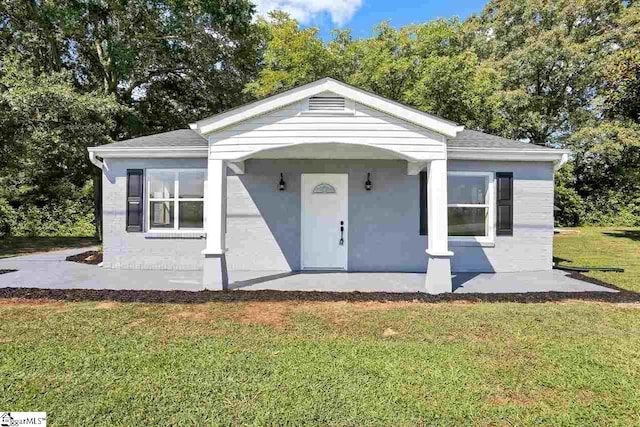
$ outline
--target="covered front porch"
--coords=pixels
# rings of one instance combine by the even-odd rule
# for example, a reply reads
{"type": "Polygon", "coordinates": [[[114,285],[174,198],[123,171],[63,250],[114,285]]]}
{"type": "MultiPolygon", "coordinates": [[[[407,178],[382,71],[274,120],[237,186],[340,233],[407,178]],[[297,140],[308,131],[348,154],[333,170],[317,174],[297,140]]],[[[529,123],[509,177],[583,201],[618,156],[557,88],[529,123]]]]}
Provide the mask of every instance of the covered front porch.
{"type": "MultiPolygon", "coordinates": [[[[390,150],[342,142],[301,144],[256,152],[241,159],[232,160],[212,158],[208,160],[206,247],[202,252],[204,257],[203,282],[205,289],[222,290],[234,288],[242,271],[261,271],[261,277],[278,276],[283,271],[291,277],[320,271],[361,272],[418,271],[426,274],[413,274],[413,278],[420,277],[421,285],[418,290],[412,285],[402,292],[444,293],[452,291],[451,256],[448,243],[447,198],[447,161],[445,152],[430,153],[427,159],[414,159],[390,150]],[[420,202],[427,205],[424,214],[429,236],[420,234],[420,202]],[[425,170],[426,196],[421,198],[419,173],[425,170]],[[244,232],[247,227],[252,230],[261,229],[263,234],[244,232]],[[260,224],[251,222],[251,218],[259,218],[260,224]],[[243,195],[232,194],[239,188],[243,195]]],[[[263,286],[276,286],[280,284],[265,280],[263,286]]]]}
{"type": "MultiPolygon", "coordinates": [[[[262,290],[340,292],[401,293],[418,293],[425,292],[425,273],[363,272],[280,272],[232,272],[229,288],[233,290],[262,290]]],[[[496,294],[554,292],[618,292],[614,289],[572,278],[568,273],[557,270],[510,273],[453,273],[452,278],[452,292],[458,294],[496,294]]]]}
{"type": "MultiPolygon", "coordinates": [[[[0,259],[0,271],[11,271],[0,275],[0,288],[30,288],[66,290],[75,289],[126,291],[202,291],[202,272],[196,271],[136,270],[120,270],[66,261],[67,256],[77,254],[88,249],[82,248],[0,259]]],[[[285,272],[263,271],[230,271],[228,289],[234,291],[256,291],[260,290],[289,291],[302,291],[380,293],[424,293],[425,273],[379,272],[375,273],[355,272],[285,272]]],[[[572,278],[567,273],[557,270],[531,272],[483,274],[464,273],[452,275],[452,291],[457,294],[471,293],[478,294],[529,293],[552,292],[575,293],[600,292],[615,293],[614,289],[572,278]]]]}

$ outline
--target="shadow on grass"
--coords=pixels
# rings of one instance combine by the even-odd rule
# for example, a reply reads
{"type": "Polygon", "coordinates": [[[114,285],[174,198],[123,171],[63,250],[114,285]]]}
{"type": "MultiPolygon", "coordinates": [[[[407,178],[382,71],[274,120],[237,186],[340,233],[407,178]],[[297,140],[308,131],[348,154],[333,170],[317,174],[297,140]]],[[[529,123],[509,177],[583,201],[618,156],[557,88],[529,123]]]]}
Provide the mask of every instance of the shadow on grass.
{"type": "Polygon", "coordinates": [[[181,291],[149,291],[115,290],[57,289],[22,288],[0,288],[0,298],[43,299],[77,302],[88,301],[108,301],[144,303],[167,303],[198,304],[212,302],[282,302],[289,301],[312,302],[333,302],[337,301],[356,302],[377,301],[381,302],[410,301],[429,303],[445,303],[455,301],[478,302],[492,302],[539,303],[575,300],[621,303],[640,303],[640,293],[625,290],[575,272],[570,277],[616,290],[618,292],[546,292],[483,294],[458,294],[452,293],[436,295],[421,293],[347,292],[289,291],[262,290],[250,291],[235,290],[223,291],[201,291],[197,292],[181,291]]]}
{"type": "Polygon", "coordinates": [[[85,237],[8,237],[0,239],[0,258],[3,258],[41,252],[46,252],[65,249],[87,247],[101,244],[96,237],[85,237]]]}
{"type": "Polygon", "coordinates": [[[636,230],[616,230],[602,233],[604,234],[604,235],[612,237],[625,238],[636,241],[640,241],[640,229],[636,230]]]}

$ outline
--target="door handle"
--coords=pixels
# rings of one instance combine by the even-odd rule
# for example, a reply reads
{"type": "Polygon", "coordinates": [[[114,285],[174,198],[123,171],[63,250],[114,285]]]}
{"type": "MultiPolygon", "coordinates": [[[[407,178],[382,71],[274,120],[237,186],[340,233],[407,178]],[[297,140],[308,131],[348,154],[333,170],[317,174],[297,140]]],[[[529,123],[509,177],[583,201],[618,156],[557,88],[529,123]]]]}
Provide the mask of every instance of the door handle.
{"type": "Polygon", "coordinates": [[[344,245],[344,237],[343,239],[344,231],[344,221],[340,221],[340,236],[339,245],[344,245]]]}

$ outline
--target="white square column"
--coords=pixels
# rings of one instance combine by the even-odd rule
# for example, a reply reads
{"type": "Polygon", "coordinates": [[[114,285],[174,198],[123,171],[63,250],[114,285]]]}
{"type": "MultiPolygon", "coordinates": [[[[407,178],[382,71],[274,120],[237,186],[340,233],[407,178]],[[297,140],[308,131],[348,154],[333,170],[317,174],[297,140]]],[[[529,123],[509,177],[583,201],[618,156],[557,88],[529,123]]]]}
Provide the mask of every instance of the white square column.
{"type": "Polygon", "coordinates": [[[222,160],[208,159],[207,188],[205,196],[206,227],[206,246],[202,253],[205,257],[203,267],[203,283],[204,289],[215,290],[225,290],[228,286],[228,275],[225,254],[226,250],[225,237],[226,233],[227,185],[226,162],[222,160]]]}
{"type": "Polygon", "coordinates": [[[431,160],[427,167],[427,219],[428,229],[427,234],[428,244],[427,255],[426,292],[432,294],[452,292],[451,263],[450,263],[453,252],[449,251],[448,244],[448,211],[447,206],[448,202],[447,189],[447,160],[431,160]]]}

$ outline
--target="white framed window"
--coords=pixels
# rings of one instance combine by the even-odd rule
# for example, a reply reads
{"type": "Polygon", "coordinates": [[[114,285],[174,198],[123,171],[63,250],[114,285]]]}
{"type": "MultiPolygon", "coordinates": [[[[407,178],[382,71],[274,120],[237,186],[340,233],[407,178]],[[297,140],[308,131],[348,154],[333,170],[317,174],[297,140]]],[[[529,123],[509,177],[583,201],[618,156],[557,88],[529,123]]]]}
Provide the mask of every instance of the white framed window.
{"type": "Polygon", "coordinates": [[[146,173],[147,177],[147,200],[146,204],[147,210],[147,231],[196,230],[204,230],[206,217],[205,212],[204,195],[206,191],[206,169],[148,169],[146,173]]]}
{"type": "Polygon", "coordinates": [[[486,242],[494,240],[495,231],[494,227],[495,209],[494,196],[495,178],[492,172],[455,172],[448,172],[448,230],[449,240],[472,241],[486,242]]]}

